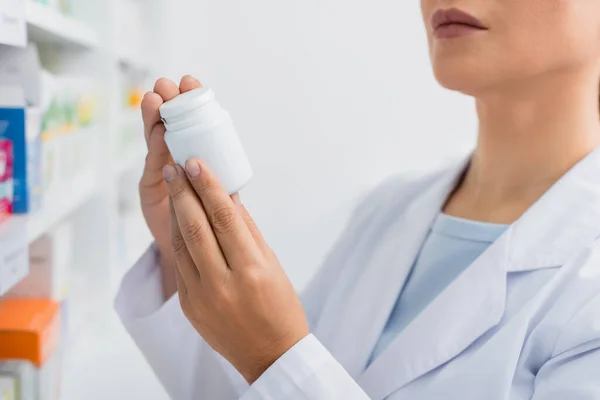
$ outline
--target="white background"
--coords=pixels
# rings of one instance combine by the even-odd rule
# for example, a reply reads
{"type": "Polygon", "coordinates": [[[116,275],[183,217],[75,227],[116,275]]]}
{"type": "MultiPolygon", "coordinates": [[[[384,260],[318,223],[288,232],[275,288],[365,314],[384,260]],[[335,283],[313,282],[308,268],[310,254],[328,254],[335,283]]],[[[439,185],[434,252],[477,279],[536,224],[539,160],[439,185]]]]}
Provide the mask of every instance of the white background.
{"type": "Polygon", "coordinates": [[[366,0],[314,0],[292,1],[270,0],[222,0],[216,1],[174,0],[164,9],[160,48],[165,58],[165,74],[173,79],[190,72],[214,88],[222,105],[231,112],[255,169],[255,178],[242,197],[297,287],[304,285],[341,229],[349,211],[365,190],[394,174],[435,168],[457,155],[465,154],[473,144],[476,123],[471,99],[440,89],[432,76],[420,9],[417,1],[366,0]]]}

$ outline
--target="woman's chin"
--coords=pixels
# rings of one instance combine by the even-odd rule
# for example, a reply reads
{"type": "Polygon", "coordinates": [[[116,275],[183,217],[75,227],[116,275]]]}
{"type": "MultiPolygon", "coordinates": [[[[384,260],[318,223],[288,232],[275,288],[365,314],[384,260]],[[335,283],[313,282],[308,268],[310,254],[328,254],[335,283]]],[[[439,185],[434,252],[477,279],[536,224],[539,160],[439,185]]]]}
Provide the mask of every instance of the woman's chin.
{"type": "Polygon", "coordinates": [[[447,70],[443,71],[435,70],[435,78],[440,85],[448,90],[460,92],[466,95],[474,96],[478,92],[477,88],[486,86],[486,82],[482,82],[482,80],[478,78],[476,73],[469,73],[465,70],[459,71],[449,71],[447,70]]]}

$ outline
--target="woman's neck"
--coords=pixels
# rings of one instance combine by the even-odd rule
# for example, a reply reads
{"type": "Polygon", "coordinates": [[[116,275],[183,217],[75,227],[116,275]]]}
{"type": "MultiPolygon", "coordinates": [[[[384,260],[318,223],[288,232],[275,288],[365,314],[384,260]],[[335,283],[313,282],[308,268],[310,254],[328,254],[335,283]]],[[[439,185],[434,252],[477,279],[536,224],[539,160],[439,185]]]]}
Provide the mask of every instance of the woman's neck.
{"type": "Polygon", "coordinates": [[[530,81],[525,85],[521,84],[498,91],[477,100],[477,110],[480,122],[477,147],[470,165],[463,179],[446,204],[444,211],[452,215],[476,220],[501,223],[513,223],[565,173],[600,144],[600,122],[597,73],[576,73],[565,73],[530,81]]]}

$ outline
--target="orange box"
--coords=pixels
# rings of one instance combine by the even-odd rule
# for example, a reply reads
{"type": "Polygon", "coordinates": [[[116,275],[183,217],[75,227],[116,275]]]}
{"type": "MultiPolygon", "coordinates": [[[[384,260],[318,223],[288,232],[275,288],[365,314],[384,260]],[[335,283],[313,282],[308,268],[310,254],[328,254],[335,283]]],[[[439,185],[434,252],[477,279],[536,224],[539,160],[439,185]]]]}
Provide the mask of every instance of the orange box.
{"type": "Polygon", "coordinates": [[[60,306],[57,302],[46,299],[28,299],[8,298],[0,301],[0,360],[28,360],[38,368],[42,367],[58,347],[60,339],[60,306]]]}

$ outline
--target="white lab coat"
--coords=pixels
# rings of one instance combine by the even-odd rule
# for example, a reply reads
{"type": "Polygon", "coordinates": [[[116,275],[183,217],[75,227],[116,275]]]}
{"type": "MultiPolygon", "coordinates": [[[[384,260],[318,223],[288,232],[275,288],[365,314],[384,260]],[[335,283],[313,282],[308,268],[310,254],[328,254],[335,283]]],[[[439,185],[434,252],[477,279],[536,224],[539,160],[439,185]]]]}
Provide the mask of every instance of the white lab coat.
{"type": "Polygon", "coordinates": [[[474,400],[600,400],[600,243],[600,151],[595,151],[568,173],[402,331],[388,348],[365,370],[369,358],[429,228],[463,170],[464,164],[411,183],[393,180],[379,188],[361,205],[317,276],[302,297],[313,333],[287,352],[250,388],[230,364],[209,348],[184,317],[176,295],[162,305],[160,275],[153,252],[148,252],[125,278],[116,305],[123,322],[172,398],[176,400],[330,400],[418,400],[441,399],[474,400]]]}

